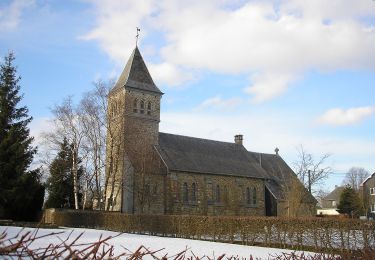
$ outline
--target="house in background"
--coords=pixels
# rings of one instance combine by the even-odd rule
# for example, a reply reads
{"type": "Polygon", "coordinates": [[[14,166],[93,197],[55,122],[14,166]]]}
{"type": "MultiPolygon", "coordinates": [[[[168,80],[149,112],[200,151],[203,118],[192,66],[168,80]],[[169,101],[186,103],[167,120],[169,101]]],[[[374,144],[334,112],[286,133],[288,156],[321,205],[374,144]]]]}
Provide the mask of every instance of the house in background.
{"type": "Polygon", "coordinates": [[[374,219],[375,217],[375,172],[367,178],[360,186],[360,191],[366,212],[368,217],[374,219]]]}
{"type": "Polygon", "coordinates": [[[337,207],[340,201],[340,197],[345,187],[341,186],[335,186],[335,189],[330,193],[322,199],[322,209],[318,209],[317,212],[318,215],[339,215],[339,212],[337,211],[337,207]]]}

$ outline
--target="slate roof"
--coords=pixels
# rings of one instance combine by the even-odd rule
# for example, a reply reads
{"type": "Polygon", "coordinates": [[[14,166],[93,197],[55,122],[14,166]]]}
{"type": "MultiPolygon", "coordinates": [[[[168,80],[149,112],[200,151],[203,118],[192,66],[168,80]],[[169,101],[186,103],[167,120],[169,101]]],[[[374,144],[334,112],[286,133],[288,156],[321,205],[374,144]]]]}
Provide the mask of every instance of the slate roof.
{"type": "Polygon", "coordinates": [[[366,182],[371,179],[375,176],[375,171],[374,173],[367,177],[360,185],[362,188],[366,182]]]}
{"type": "Polygon", "coordinates": [[[277,198],[281,199],[285,199],[282,184],[287,183],[290,179],[292,175],[295,175],[292,170],[279,155],[273,154],[268,154],[252,152],[249,152],[249,155],[257,161],[265,171],[267,173],[267,177],[268,181],[266,182],[266,186],[273,195],[277,198]]]}
{"type": "Polygon", "coordinates": [[[139,51],[138,46],[133,51],[126,65],[117,82],[112,90],[116,90],[123,87],[137,89],[145,91],[153,92],[159,94],[163,94],[155,84],[139,51]]]}
{"type": "MultiPolygon", "coordinates": [[[[283,191],[283,185],[287,185],[292,178],[298,178],[294,172],[289,166],[282,158],[282,157],[276,154],[270,154],[250,152],[249,153],[254,159],[258,161],[258,162],[267,174],[267,180],[265,184],[269,190],[276,198],[281,199],[286,199],[283,191]]],[[[307,189],[305,189],[305,194],[303,200],[306,202],[317,203],[316,199],[309,193],[307,189]]]]}
{"type": "MultiPolygon", "coordinates": [[[[194,172],[194,173],[228,175],[233,176],[258,178],[266,180],[266,186],[277,199],[285,199],[283,193],[282,185],[286,183],[291,178],[297,178],[293,171],[279,155],[248,152],[243,145],[238,144],[191,137],[164,133],[159,133],[159,145],[155,147],[169,169],[173,171],[194,172]]],[[[309,194],[306,189],[306,195],[304,200],[310,202],[316,202],[315,198],[309,194]]]]}
{"type": "Polygon", "coordinates": [[[206,139],[196,138],[178,135],[163,133],[159,133],[159,144],[156,148],[164,161],[170,170],[200,173],[251,177],[264,179],[267,175],[265,171],[260,167],[259,163],[250,157],[246,149],[241,145],[233,143],[215,141],[206,139]]]}
{"type": "Polygon", "coordinates": [[[324,200],[339,201],[340,199],[340,198],[342,191],[346,188],[344,187],[341,186],[337,187],[330,193],[326,196],[325,195],[324,200]]]}

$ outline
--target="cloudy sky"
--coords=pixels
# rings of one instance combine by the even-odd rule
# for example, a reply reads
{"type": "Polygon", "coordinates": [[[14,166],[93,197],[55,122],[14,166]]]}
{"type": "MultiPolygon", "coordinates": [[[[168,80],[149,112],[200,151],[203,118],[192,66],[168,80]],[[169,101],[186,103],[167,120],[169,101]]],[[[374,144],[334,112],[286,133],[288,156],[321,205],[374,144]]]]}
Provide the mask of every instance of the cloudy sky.
{"type": "Polygon", "coordinates": [[[2,58],[11,50],[15,52],[25,102],[34,118],[31,128],[35,136],[46,127],[46,121],[51,115],[49,108],[71,94],[77,101],[85,91],[90,91],[95,80],[117,78],[135,46],[136,27],[140,27],[139,48],[157,85],[165,94],[162,100],[160,131],[232,142],[234,134],[244,134],[244,143],[248,150],[271,153],[278,147],[282,156],[290,164],[297,160],[297,147],[303,145],[307,151],[318,157],[325,153],[332,153],[328,163],[334,170],[326,185],[327,189],[336,184],[341,184],[343,174],[352,166],[363,167],[372,173],[375,169],[375,0],[277,0],[273,1],[205,0],[178,1],[174,0],[67,0],[63,1],[43,0],[1,0],[0,5],[0,54],[2,58]]]}

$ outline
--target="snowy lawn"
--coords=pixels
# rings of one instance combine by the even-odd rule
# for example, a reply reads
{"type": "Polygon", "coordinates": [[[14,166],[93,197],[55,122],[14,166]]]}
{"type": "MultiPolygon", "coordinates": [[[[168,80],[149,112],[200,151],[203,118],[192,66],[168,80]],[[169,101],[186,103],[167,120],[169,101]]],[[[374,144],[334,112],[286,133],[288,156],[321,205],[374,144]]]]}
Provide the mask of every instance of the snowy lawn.
{"type": "MultiPolygon", "coordinates": [[[[32,243],[29,248],[35,249],[48,246],[50,244],[59,244],[63,240],[67,239],[70,234],[69,241],[73,241],[77,236],[83,233],[82,237],[78,241],[79,244],[83,244],[97,242],[100,238],[114,237],[107,241],[109,245],[113,245],[115,249],[114,254],[118,255],[125,252],[134,252],[142,245],[152,251],[162,250],[156,253],[156,256],[161,257],[167,254],[167,257],[171,257],[187,249],[186,257],[192,256],[216,258],[224,254],[227,257],[234,256],[249,259],[251,254],[255,258],[268,259],[272,259],[272,256],[280,255],[283,253],[292,253],[292,250],[238,245],[214,242],[184,239],[132,234],[114,232],[102,230],[71,228],[65,228],[61,229],[40,229],[36,232],[38,236],[44,235],[52,233],[63,232],[62,234],[42,238],[32,243]]],[[[20,231],[24,233],[28,231],[35,232],[35,228],[26,228],[6,226],[0,226],[0,234],[6,230],[8,239],[16,236],[20,231]]],[[[314,255],[314,253],[304,252],[305,256],[310,255],[314,255]]],[[[300,255],[302,252],[298,252],[300,255]]],[[[152,259],[151,255],[149,258],[152,259]]]]}

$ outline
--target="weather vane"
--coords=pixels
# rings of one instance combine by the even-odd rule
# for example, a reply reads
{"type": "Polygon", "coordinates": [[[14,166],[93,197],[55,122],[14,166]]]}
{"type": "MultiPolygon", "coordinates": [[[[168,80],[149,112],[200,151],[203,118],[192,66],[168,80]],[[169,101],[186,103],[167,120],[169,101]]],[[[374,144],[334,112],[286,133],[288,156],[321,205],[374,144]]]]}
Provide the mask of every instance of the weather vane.
{"type": "Polygon", "coordinates": [[[139,36],[140,28],[138,27],[136,27],[137,34],[136,35],[136,47],[137,45],[139,36]]]}

